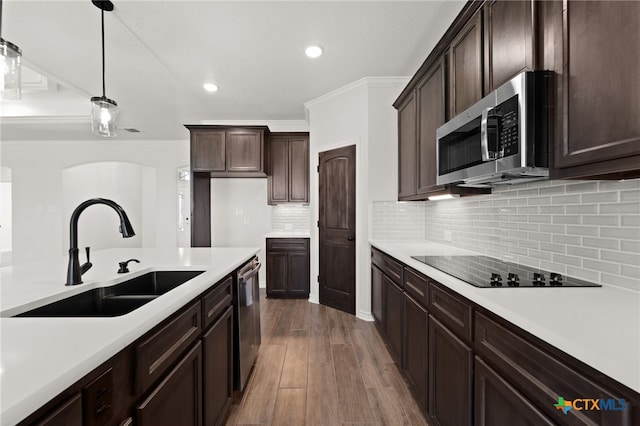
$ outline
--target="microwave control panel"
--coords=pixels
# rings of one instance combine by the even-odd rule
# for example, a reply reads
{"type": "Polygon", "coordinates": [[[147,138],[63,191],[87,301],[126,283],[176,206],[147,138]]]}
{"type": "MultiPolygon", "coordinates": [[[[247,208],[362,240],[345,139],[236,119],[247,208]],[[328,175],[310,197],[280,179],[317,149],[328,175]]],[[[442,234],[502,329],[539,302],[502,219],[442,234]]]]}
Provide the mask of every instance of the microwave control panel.
{"type": "Polygon", "coordinates": [[[498,134],[499,136],[498,140],[500,157],[505,157],[517,154],[519,153],[519,132],[518,119],[519,115],[517,97],[517,95],[504,102],[492,109],[499,118],[498,134]]]}

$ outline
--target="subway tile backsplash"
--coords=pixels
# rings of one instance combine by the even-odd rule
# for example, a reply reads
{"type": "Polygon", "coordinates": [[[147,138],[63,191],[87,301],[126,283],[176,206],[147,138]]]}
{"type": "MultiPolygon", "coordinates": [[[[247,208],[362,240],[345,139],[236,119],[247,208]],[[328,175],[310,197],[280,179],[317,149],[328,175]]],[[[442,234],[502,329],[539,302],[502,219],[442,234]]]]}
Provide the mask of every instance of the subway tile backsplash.
{"type": "Polygon", "coordinates": [[[307,232],[310,230],[310,212],[309,205],[301,204],[281,204],[273,207],[272,212],[272,232],[282,231],[307,232]]]}
{"type": "Polygon", "coordinates": [[[372,234],[374,239],[383,240],[424,240],[425,236],[425,202],[373,202],[372,211],[372,234]]]}
{"type": "Polygon", "coordinates": [[[483,253],[495,257],[535,267],[540,267],[595,282],[640,290],[640,179],[621,181],[542,181],[494,190],[492,194],[434,202],[374,202],[372,208],[372,234],[374,239],[405,240],[425,239],[483,253]],[[452,236],[451,241],[444,241],[447,234],[452,236]]]}

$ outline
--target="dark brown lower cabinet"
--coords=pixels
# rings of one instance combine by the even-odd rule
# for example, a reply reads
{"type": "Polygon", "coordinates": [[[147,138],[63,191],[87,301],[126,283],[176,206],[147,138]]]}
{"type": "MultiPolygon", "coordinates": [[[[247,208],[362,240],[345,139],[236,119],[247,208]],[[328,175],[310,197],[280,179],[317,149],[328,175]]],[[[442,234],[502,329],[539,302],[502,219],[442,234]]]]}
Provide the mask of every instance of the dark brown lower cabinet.
{"type": "Polygon", "coordinates": [[[371,283],[372,313],[377,327],[410,386],[415,399],[430,419],[429,424],[441,426],[511,426],[578,425],[623,426],[640,425],[640,394],[628,388],[467,299],[458,293],[372,247],[371,283]],[[553,406],[561,396],[567,401],[577,400],[580,405],[566,413],[553,406]],[[586,398],[599,399],[604,408],[591,410],[583,408],[586,398]]]}
{"type": "Polygon", "coordinates": [[[372,265],[371,270],[371,280],[372,286],[371,291],[372,303],[372,315],[376,323],[380,326],[383,322],[383,272],[376,266],[372,265]]]}
{"type": "Polygon", "coordinates": [[[384,328],[388,342],[390,346],[392,356],[402,368],[403,321],[403,291],[390,279],[386,275],[383,277],[384,289],[384,323],[384,328]]]}
{"type": "Polygon", "coordinates": [[[429,319],[429,408],[430,415],[437,425],[446,426],[472,425],[472,415],[473,353],[472,349],[430,314],[429,319]]]}
{"type": "Polygon", "coordinates": [[[535,426],[554,425],[550,420],[519,392],[482,360],[476,356],[475,361],[475,381],[474,418],[476,426],[535,426]]]}
{"type": "Polygon", "coordinates": [[[427,411],[427,368],[428,314],[425,308],[418,303],[405,293],[404,298],[404,363],[406,375],[413,391],[415,398],[423,410],[427,411]]]}
{"type": "Polygon", "coordinates": [[[233,310],[230,305],[225,312],[211,327],[203,336],[203,392],[204,426],[210,426],[219,425],[223,423],[232,400],[233,392],[233,310]]]}
{"type": "Polygon", "coordinates": [[[202,426],[202,376],[201,372],[202,354],[202,346],[199,341],[178,363],[167,375],[136,408],[136,426],[202,426]]]}
{"type": "Polygon", "coordinates": [[[82,426],[82,405],[81,394],[79,393],[70,398],[55,409],[48,415],[46,417],[35,423],[35,426],[82,426]]]}
{"type": "Polygon", "coordinates": [[[310,289],[310,263],[309,238],[267,238],[266,245],[266,272],[267,276],[266,291],[267,297],[298,298],[308,298],[310,289]]]}

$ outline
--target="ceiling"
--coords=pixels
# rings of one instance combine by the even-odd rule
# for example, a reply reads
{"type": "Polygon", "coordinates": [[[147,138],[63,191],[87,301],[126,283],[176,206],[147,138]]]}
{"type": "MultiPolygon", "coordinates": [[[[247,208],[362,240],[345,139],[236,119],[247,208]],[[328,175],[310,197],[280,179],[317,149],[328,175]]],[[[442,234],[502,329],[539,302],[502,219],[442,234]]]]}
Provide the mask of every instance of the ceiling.
{"type": "MultiPolygon", "coordinates": [[[[188,139],[188,133],[182,124],[232,120],[305,120],[304,103],[367,76],[410,76],[416,71],[464,5],[464,1],[263,1],[114,0],[115,11],[105,13],[106,95],[117,102],[120,108],[119,128],[138,129],[140,134],[119,130],[119,139],[188,139]],[[316,59],[306,58],[304,48],[313,42],[324,47],[324,55],[316,59]],[[214,81],[220,88],[217,93],[204,92],[202,84],[214,81]]],[[[59,1],[3,0],[2,36],[22,48],[25,66],[23,100],[1,102],[0,109],[2,140],[82,140],[95,138],[89,132],[90,97],[101,95],[100,11],[88,0],[59,1]]]]}

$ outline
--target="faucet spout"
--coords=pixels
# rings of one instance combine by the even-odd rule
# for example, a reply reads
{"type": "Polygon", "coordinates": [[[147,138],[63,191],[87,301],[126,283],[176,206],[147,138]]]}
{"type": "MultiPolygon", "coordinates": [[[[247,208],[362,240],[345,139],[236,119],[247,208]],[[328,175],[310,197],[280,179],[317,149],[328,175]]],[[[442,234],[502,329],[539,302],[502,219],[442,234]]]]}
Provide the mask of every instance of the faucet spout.
{"type": "Polygon", "coordinates": [[[78,221],[81,213],[88,207],[95,204],[104,204],[114,209],[120,218],[120,230],[124,239],[134,236],[135,233],[124,209],[112,200],[101,198],[93,198],[85,201],[76,207],[71,216],[70,223],[70,239],[69,258],[66,286],[82,284],[82,274],[92,266],[87,258],[87,264],[80,266],[78,252],[78,221]]]}

